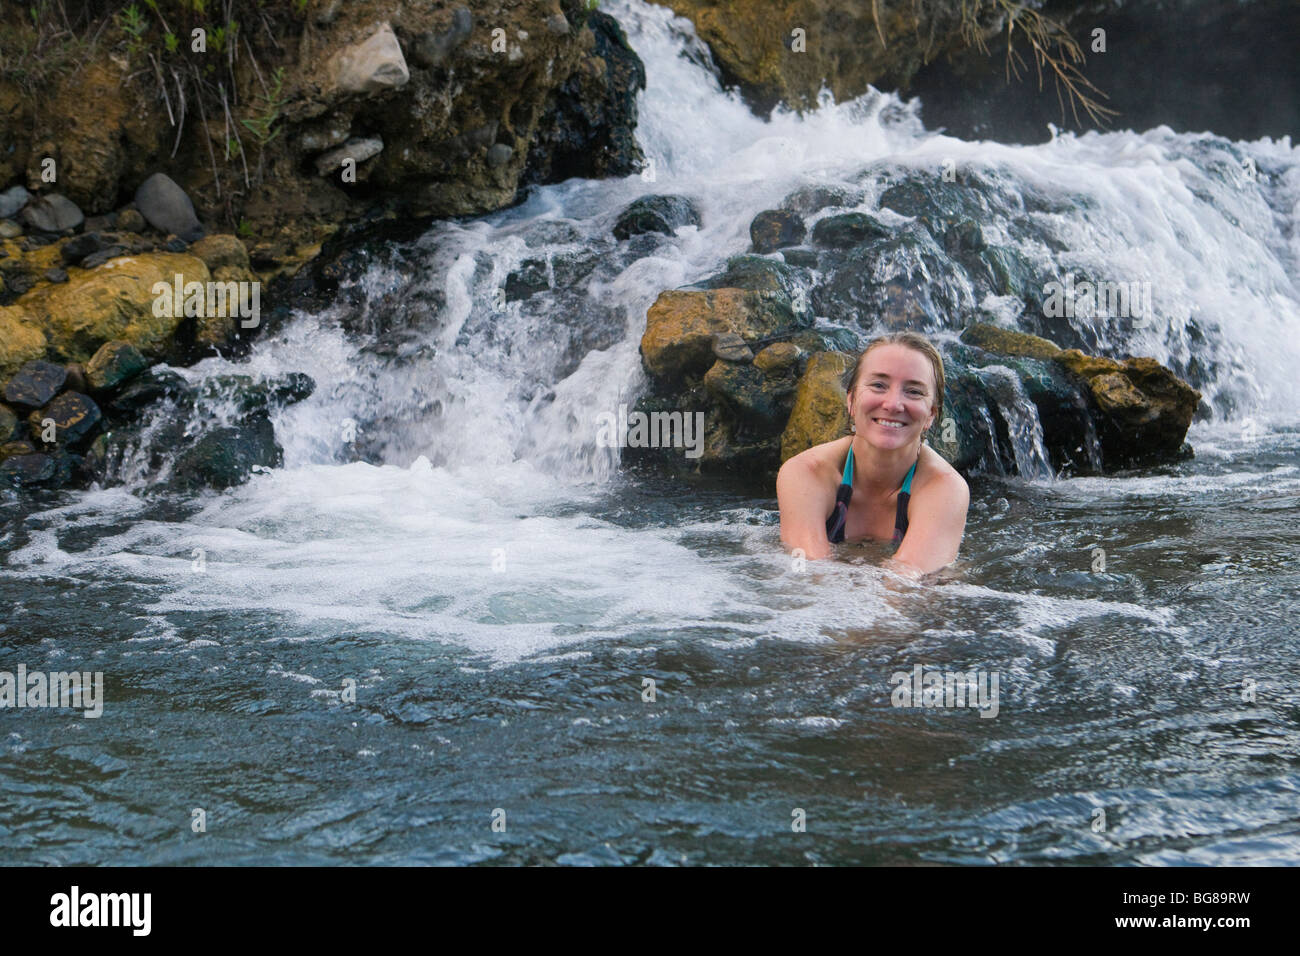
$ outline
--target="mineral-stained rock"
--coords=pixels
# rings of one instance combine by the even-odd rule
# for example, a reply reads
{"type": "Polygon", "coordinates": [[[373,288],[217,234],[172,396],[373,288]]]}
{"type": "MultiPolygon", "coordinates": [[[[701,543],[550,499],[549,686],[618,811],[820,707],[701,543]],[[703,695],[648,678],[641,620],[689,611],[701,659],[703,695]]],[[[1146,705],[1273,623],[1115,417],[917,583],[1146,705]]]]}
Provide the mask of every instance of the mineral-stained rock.
{"type": "Polygon", "coordinates": [[[43,440],[46,423],[52,421],[55,429],[55,442],[67,446],[75,445],[87,435],[101,419],[101,411],[95,402],[86,395],[69,391],[59,395],[45,407],[31,413],[28,419],[28,425],[33,435],[43,440]]]}
{"type": "Polygon", "coordinates": [[[183,286],[192,281],[206,284],[210,275],[205,265],[191,254],[149,253],[115,259],[67,284],[36,290],[20,302],[34,323],[43,328],[51,347],[67,360],[86,362],[106,341],[119,340],[132,342],[146,356],[161,357],[171,344],[172,337],[184,317],[154,306],[160,295],[153,290],[160,283],[174,291],[178,275],[183,286]]]}
{"type": "Polygon", "coordinates": [[[25,363],[5,385],[4,394],[6,401],[35,408],[45,405],[63,388],[67,378],[67,371],[64,366],[38,360],[25,363]]]}
{"type": "Polygon", "coordinates": [[[781,457],[782,462],[806,449],[848,434],[849,421],[846,404],[846,391],[841,379],[854,362],[854,356],[837,352],[824,352],[812,356],[796,390],[793,407],[782,436],[781,457]]]}
{"type": "Polygon", "coordinates": [[[750,224],[750,236],[755,251],[759,253],[768,253],[785,247],[797,245],[802,242],[806,234],[806,229],[800,216],[789,210],[766,210],[757,214],[750,224]]]}
{"type": "Polygon", "coordinates": [[[46,352],[46,335],[21,306],[0,306],[0,381],[16,373],[24,363],[44,356],[46,352]]]}
{"type": "Polygon", "coordinates": [[[975,324],[964,330],[961,337],[963,341],[982,349],[1007,355],[1021,356],[1045,359],[1051,359],[1059,355],[1062,351],[1055,343],[1038,336],[985,324],[975,324]]]}
{"type": "Polygon", "coordinates": [[[667,291],[661,294],[647,314],[647,326],[641,342],[641,350],[647,369],[655,376],[668,382],[679,381],[688,374],[703,374],[715,361],[713,347],[715,334],[736,333],[750,347],[760,339],[795,330],[798,326],[789,307],[773,294],[737,289],[718,289],[705,291],[667,291]]]}
{"type": "Polygon", "coordinates": [[[9,442],[19,434],[19,419],[16,413],[6,405],[0,404],[0,443],[9,442]]]}
{"type": "Polygon", "coordinates": [[[6,483],[13,486],[26,487],[40,486],[55,487],[67,480],[72,462],[64,456],[55,454],[33,453],[12,456],[0,463],[0,484],[6,483]]]}
{"type": "Polygon", "coordinates": [[[17,441],[7,441],[0,445],[0,461],[21,455],[31,454],[35,452],[35,447],[31,442],[23,440],[17,441]]]}
{"type": "Polygon", "coordinates": [[[140,352],[131,343],[120,341],[110,341],[100,347],[84,368],[89,387],[97,391],[115,389],[149,366],[148,362],[140,352]]]}

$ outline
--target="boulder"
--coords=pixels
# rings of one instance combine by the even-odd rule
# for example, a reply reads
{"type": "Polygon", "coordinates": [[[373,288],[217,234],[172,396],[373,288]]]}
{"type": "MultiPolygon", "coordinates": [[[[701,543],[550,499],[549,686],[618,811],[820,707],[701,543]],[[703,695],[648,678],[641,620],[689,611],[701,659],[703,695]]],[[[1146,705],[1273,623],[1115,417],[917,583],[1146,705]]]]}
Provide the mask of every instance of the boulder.
{"type": "Polygon", "coordinates": [[[1056,344],[1042,337],[981,323],[970,326],[961,333],[962,341],[988,351],[1009,355],[1045,359],[1053,359],[1063,351],[1056,344]]]}
{"type": "Polygon", "coordinates": [[[336,89],[345,94],[369,95],[400,88],[410,80],[410,74],[398,40],[390,24],[384,22],[373,34],[363,41],[350,46],[337,54],[333,64],[334,82],[336,89]]]}
{"type": "Polygon", "coordinates": [[[624,241],[634,235],[655,232],[672,236],[681,226],[692,225],[699,226],[701,220],[691,201],[684,197],[668,195],[643,196],[629,205],[620,214],[613,230],[614,237],[624,241]]]}
{"type": "Polygon", "coordinates": [[[99,391],[114,390],[148,367],[148,362],[138,350],[128,342],[120,341],[110,341],[100,347],[85,366],[86,381],[90,388],[99,391]]]}
{"type": "Polygon", "coordinates": [[[30,199],[30,195],[23,185],[16,185],[0,193],[0,219],[11,219],[18,214],[30,199]]]}
{"type": "Polygon", "coordinates": [[[23,440],[9,441],[0,444],[0,461],[13,457],[31,454],[36,451],[35,447],[31,442],[23,440]]]}
{"type": "Polygon", "coordinates": [[[0,404],[0,443],[8,442],[16,438],[20,434],[19,427],[19,419],[15,411],[6,405],[0,404]]]}
{"type": "Polygon", "coordinates": [[[4,397],[8,402],[33,408],[38,408],[45,405],[53,399],[63,387],[67,378],[67,369],[63,366],[38,360],[28,362],[21,367],[15,375],[6,382],[4,389],[4,397]]]}
{"type": "Polygon", "coordinates": [[[226,234],[214,234],[201,239],[189,247],[188,252],[202,261],[209,270],[214,273],[225,267],[231,267],[248,271],[250,267],[250,259],[244,243],[234,235],[226,234]]]}
{"type": "Polygon", "coordinates": [[[56,487],[66,480],[71,470],[71,462],[63,456],[41,453],[13,455],[0,462],[0,483],[20,487],[56,487]]]}
{"type": "Polygon", "coordinates": [[[186,192],[165,173],[153,173],[137,190],[134,199],[135,204],[140,213],[152,227],[165,234],[174,234],[186,242],[196,241],[204,235],[204,230],[198,219],[192,202],[186,192]]]}
{"type": "Polygon", "coordinates": [[[750,226],[750,237],[756,253],[768,253],[786,247],[800,244],[807,233],[801,217],[792,211],[784,210],[765,210],[756,215],[750,226]]]}
{"type": "Polygon", "coordinates": [[[4,380],[18,371],[25,363],[46,355],[47,342],[45,334],[21,306],[0,306],[0,380],[4,380]]]}
{"type": "Polygon", "coordinates": [[[858,212],[851,212],[824,218],[817,222],[812,231],[812,241],[819,246],[834,248],[850,248],[870,239],[888,239],[892,234],[892,230],[870,215],[858,212]]]}
{"type": "Polygon", "coordinates": [[[55,429],[55,442],[65,446],[75,445],[88,435],[102,417],[100,409],[92,399],[83,394],[69,391],[61,394],[43,408],[32,412],[28,418],[28,426],[32,434],[42,440],[46,422],[53,421],[55,429]]]}
{"type": "MultiPolygon", "coordinates": [[[[184,316],[169,313],[154,288],[159,283],[173,289],[179,275],[182,285],[192,281],[206,283],[211,276],[203,262],[189,254],[151,253],[117,258],[67,284],[35,290],[21,302],[36,324],[43,328],[50,347],[68,361],[87,362],[105,342],[117,340],[130,342],[148,357],[160,358],[166,353],[184,316]]],[[[208,317],[202,316],[190,320],[202,329],[208,317]]]]}
{"type": "Polygon", "coordinates": [[[714,347],[715,335],[734,332],[750,348],[761,339],[792,332],[798,327],[792,312],[775,294],[738,289],[718,289],[697,291],[674,290],[662,293],[648,311],[646,330],[641,341],[641,351],[647,371],[667,383],[680,382],[686,375],[706,373],[715,360],[714,347]]]}
{"type": "Polygon", "coordinates": [[[33,197],[22,210],[21,220],[30,229],[47,233],[58,233],[80,227],[84,221],[84,216],[80,208],[69,199],[59,194],[33,197]]]}
{"type": "Polygon", "coordinates": [[[173,483],[184,488],[202,487],[224,489],[246,482],[256,467],[273,468],[282,464],[282,450],[275,440],[273,426],[265,414],[259,414],[236,426],[222,426],[210,431],[177,459],[173,473],[173,483]]]}
{"type": "Polygon", "coordinates": [[[849,422],[843,378],[855,360],[854,356],[839,352],[822,352],[811,357],[796,389],[793,406],[781,439],[781,462],[811,447],[849,434],[849,422]]]}

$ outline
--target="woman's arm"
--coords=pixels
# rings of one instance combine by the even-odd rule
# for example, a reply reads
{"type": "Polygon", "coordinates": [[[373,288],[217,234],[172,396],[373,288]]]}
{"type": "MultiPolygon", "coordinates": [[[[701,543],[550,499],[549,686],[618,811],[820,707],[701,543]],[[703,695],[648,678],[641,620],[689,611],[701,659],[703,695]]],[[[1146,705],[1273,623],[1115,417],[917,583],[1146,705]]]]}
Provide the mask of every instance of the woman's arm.
{"type": "Polygon", "coordinates": [[[815,465],[810,462],[806,451],[786,461],[779,470],[776,483],[780,518],[781,541],[789,548],[802,550],[806,558],[817,559],[828,557],[831,553],[831,546],[826,534],[826,518],[835,506],[834,489],[827,493],[826,482],[820,480],[815,465]]]}
{"type": "Polygon", "coordinates": [[[918,489],[909,502],[908,528],[901,545],[888,564],[893,569],[912,577],[940,569],[956,559],[963,534],[969,502],[969,490],[966,482],[958,473],[951,472],[937,476],[922,489],[918,489]]]}

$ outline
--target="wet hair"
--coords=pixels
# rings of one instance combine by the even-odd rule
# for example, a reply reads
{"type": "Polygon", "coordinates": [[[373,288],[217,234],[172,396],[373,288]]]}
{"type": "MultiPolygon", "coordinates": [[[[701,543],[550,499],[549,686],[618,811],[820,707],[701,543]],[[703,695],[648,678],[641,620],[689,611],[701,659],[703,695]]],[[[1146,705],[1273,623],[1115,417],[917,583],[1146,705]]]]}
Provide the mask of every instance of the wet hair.
{"type": "Polygon", "coordinates": [[[846,373],[843,381],[846,392],[851,392],[865,363],[868,354],[875,348],[882,345],[901,345],[915,350],[923,354],[930,362],[934,376],[936,391],[934,402],[935,424],[942,421],[945,379],[942,357],[933,343],[922,334],[912,331],[900,331],[883,334],[869,342],[854,364],[846,373]]]}

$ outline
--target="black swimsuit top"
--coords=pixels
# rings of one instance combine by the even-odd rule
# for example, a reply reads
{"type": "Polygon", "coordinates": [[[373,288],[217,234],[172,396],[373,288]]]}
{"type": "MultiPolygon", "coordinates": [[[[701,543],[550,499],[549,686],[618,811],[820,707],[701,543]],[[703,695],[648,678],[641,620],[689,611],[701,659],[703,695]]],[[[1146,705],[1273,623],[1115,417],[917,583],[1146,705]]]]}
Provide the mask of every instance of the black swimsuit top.
{"type": "MultiPolygon", "coordinates": [[[[843,543],[849,503],[852,495],[853,467],[853,451],[850,445],[840,486],[837,491],[835,507],[832,513],[826,520],[826,531],[828,539],[831,543],[843,543]]],[[[907,514],[910,497],[910,486],[916,470],[916,463],[913,463],[906,476],[898,494],[893,542],[895,546],[900,544],[908,528],[907,514]]]]}

